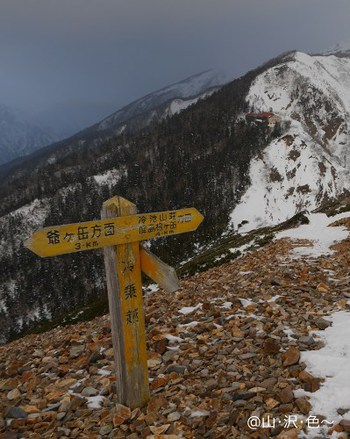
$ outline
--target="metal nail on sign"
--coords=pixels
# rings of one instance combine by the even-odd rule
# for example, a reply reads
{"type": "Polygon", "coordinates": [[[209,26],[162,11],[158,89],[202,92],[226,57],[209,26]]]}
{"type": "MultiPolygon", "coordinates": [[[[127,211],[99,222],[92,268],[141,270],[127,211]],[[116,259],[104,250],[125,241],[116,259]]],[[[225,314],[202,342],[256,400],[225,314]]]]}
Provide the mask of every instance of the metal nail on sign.
{"type": "Polygon", "coordinates": [[[24,242],[25,246],[39,256],[45,257],[96,249],[104,246],[104,254],[111,325],[114,356],[116,371],[116,382],[118,402],[133,408],[144,406],[149,399],[146,341],[142,292],[141,270],[167,291],[172,292],[180,289],[176,271],[140,245],[141,241],[159,237],[179,234],[196,230],[204,217],[194,208],[142,214],[136,214],[136,206],[128,200],[117,196],[106,201],[103,205],[100,221],[93,221],[48,227],[39,230],[24,242]]]}

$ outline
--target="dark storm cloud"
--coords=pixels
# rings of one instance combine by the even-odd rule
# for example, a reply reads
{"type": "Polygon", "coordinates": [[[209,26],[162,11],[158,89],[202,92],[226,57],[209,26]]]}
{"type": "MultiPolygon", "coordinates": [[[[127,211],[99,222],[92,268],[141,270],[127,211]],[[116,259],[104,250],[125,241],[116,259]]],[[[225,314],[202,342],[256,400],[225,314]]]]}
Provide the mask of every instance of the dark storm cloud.
{"type": "Polygon", "coordinates": [[[350,14],[350,1],[344,0],[124,0],[0,0],[0,102],[10,103],[34,112],[66,102],[74,102],[80,105],[90,101],[102,105],[110,103],[110,107],[122,105],[146,93],[193,74],[209,68],[226,70],[237,76],[280,53],[295,48],[306,51],[319,51],[336,44],[339,40],[350,40],[348,21],[350,14]]]}

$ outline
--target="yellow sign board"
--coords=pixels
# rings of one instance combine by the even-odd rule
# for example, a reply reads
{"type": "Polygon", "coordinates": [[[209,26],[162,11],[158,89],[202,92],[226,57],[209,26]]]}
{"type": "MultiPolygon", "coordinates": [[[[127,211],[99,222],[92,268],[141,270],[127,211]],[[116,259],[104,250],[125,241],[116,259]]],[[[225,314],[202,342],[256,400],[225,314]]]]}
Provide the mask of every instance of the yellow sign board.
{"type": "Polygon", "coordinates": [[[110,219],[47,227],[36,232],[28,239],[24,243],[25,246],[39,256],[44,257],[53,256],[81,251],[88,250],[146,240],[158,237],[179,234],[196,230],[199,225],[203,220],[203,216],[194,208],[188,208],[177,210],[124,216],[110,219]]]}

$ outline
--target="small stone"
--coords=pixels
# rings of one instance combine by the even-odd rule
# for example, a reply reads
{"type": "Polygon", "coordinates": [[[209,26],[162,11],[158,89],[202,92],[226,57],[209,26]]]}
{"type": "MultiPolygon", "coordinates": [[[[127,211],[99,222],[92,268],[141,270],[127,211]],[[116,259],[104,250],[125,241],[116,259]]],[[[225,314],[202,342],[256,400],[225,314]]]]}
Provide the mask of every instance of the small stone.
{"type": "Polygon", "coordinates": [[[329,287],[325,284],[324,283],[320,283],[319,285],[318,283],[317,290],[319,292],[324,292],[324,293],[329,291],[329,287]]]}
{"type": "Polygon", "coordinates": [[[110,424],[106,424],[102,426],[101,426],[99,430],[99,434],[102,436],[106,436],[107,435],[113,430],[113,426],[110,424]]]}
{"type": "Polygon", "coordinates": [[[233,328],[232,326],[231,332],[233,337],[236,338],[240,338],[238,339],[244,338],[244,334],[245,335],[243,331],[239,328],[234,326],[233,328]]]}
{"type": "Polygon", "coordinates": [[[61,403],[59,408],[58,411],[58,412],[62,413],[60,412],[65,412],[65,413],[70,409],[71,405],[71,401],[68,399],[64,399],[61,403]]]}
{"type": "Polygon", "coordinates": [[[280,399],[281,403],[286,404],[292,402],[294,398],[293,392],[291,387],[290,386],[286,386],[279,394],[279,401],[280,399]]]}
{"type": "Polygon", "coordinates": [[[72,398],[71,403],[71,410],[75,410],[79,407],[83,405],[86,401],[87,400],[76,395],[72,398]]]}
{"type": "Polygon", "coordinates": [[[154,357],[156,358],[151,358],[147,360],[147,366],[150,368],[154,368],[158,366],[162,363],[162,359],[160,358],[154,357]]]}
{"type": "Polygon", "coordinates": [[[287,404],[281,404],[278,408],[279,413],[284,414],[288,414],[292,412],[293,410],[293,404],[289,403],[287,404]]]}
{"type": "Polygon", "coordinates": [[[322,330],[323,330],[331,326],[331,322],[323,318],[318,318],[320,319],[315,320],[315,323],[318,328],[322,330]]]}
{"type": "Polygon", "coordinates": [[[5,409],[5,417],[8,418],[20,419],[27,418],[28,414],[22,409],[18,407],[10,406],[5,409]]]}
{"type": "Polygon", "coordinates": [[[183,365],[171,364],[173,365],[168,366],[168,368],[166,370],[167,373],[175,372],[179,374],[183,374],[187,369],[187,367],[183,365]]]}
{"type": "Polygon", "coordinates": [[[66,378],[56,384],[56,387],[61,388],[70,387],[76,383],[77,381],[77,379],[73,378],[66,378]]]}
{"type": "Polygon", "coordinates": [[[160,354],[164,354],[165,353],[167,349],[166,349],[168,344],[168,340],[165,338],[162,339],[157,341],[155,347],[155,351],[160,354]]]}
{"type": "Polygon", "coordinates": [[[156,377],[152,382],[150,386],[151,390],[155,390],[159,388],[164,387],[168,382],[168,378],[166,377],[156,377]]]}
{"type": "Polygon", "coordinates": [[[175,351],[169,350],[170,351],[166,351],[162,356],[162,359],[164,363],[167,363],[172,360],[176,353],[175,351]]]}
{"type": "Polygon", "coordinates": [[[32,355],[35,358],[43,358],[45,356],[45,352],[43,350],[39,349],[35,349],[32,355]]]}
{"type": "Polygon", "coordinates": [[[57,414],[57,420],[60,421],[66,416],[66,412],[61,412],[57,414]]]}
{"type": "Polygon", "coordinates": [[[159,395],[152,397],[149,401],[147,407],[148,413],[151,412],[155,412],[159,410],[161,408],[167,407],[168,403],[167,399],[163,396],[160,396],[159,395]]]}
{"type": "Polygon", "coordinates": [[[3,433],[2,432],[1,439],[18,439],[18,436],[16,432],[12,431],[8,431],[3,433]]]}
{"type": "Polygon", "coordinates": [[[311,405],[307,399],[306,397],[297,398],[295,402],[299,410],[305,415],[309,413],[311,409],[311,405]]]}
{"type": "Polygon", "coordinates": [[[275,277],[274,277],[270,279],[270,284],[274,286],[282,286],[283,284],[283,282],[279,279],[275,277]]]}
{"type": "Polygon", "coordinates": [[[150,436],[151,435],[151,431],[149,427],[149,426],[146,427],[141,430],[141,436],[142,438],[146,438],[150,436]]]}
{"type": "Polygon", "coordinates": [[[293,428],[294,429],[287,430],[283,430],[277,437],[277,439],[298,439],[298,430],[293,428]]]}
{"type": "Polygon", "coordinates": [[[71,430],[69,428],[61,427],[59,428],[57,434],[58,432],[59,437],[63,435],[69,437],[69,436],[71,432],[71,430]]]}
{"type": "Polygon", "coordinates": [[[19,381],[15,378],[9,378],[0,382],[0,391],[9,391],[14,389],[18,387],[19,385],[19,381]]]}
{"type": "Polygon", "coordinates": [[[85,350],[85,346],[83,345],[76,345],[78,346],[73,346],[70,350],[69,355],[71,359],[76,358],[81,355],[84,351],[85,350]]]}
{"type": "Polygon", "coordinates": [[[157,435],[161,435],[167,431],[170,426],[170,424],[163,424],[165,425],[155,426],[150,426],[150,429],[153,434],[157,436],[157,435]]]}
{"type": "Polygon", "coordinates": [[[343,427],[344,431],[349,432],[350,432],[350,420],[346,419],[342,419],[340,422],[340,425],[343,427]]]}
{"type": "Polygon", "coordinates": [[[283,364],[283,366],[287,367],[298,363],[300,358],[300,352],[298,348],[293,346],[291,346],[286,352],[282,354],[283,364]]]}
{"type": "Polygon", "coordinates": [[[95,396],[99,393],[95,388],[88,386],[83,389],[81,393],[83,395],[81,396],[88,397],[95,396]]]}
{"type": "Polygon", "coordinates": [[[113,412],[112,417],[113,426],[116,427],[122,424],[131,417],[131,409],[121,404],[117,404],[113,412]]]}
{"type": "Polygon", "coordinates": [[[244,360],[250,359],[256,357],[257,354],[253,353],[246,353],[239,355],[239,359],[244,360]]]}
{"type": "Polygon", "coordinates": [[[21,407],[27,414],[39,413],[41,411],[34,405],[26,405],[21,407]]]}
{"type": "Polygon", "coordinates": [[[270,397],[271,398],[268,398],[265,402],[266,405],[270,410],[278,406],[280,403],[274,399],[270,397]]]}
{"type": "Polygon", "coordinates": [[[338,410],[337,408],[337,413],[342,416],[346,413],[350,411],[350,408],[345,409],[341,408],[339,408],[338,410]]]}
{"type": "Polygon", "coordinates": [[[180,412],[176,411],[171,413],[167,416],[167,418],[169,422],[173,422],[179,420],[181,416],[180,412]]]}
{"type": "Polygon", "coordinates": [[[300,380],[304,383],[304,390],[311,392],[315,392],[316,391],[320,388],[320,384],[321,380],[318,378],[313,377],[312,375],[305,371],[301,371],[298,376],[300,380]]]}
{"type": "Polygon", "coordinates": [[[21,397],[21,392],[16,388],[12,390],[7,393],[7,399],[12,400],[17,399],[21,397]]]}
{"type": "Polygon", "coordinates": [[[246,392],[237,392],[233,395],[232,399],[233,401],[238,400],[248,400],[256,396],[256,392],[253,392],[250,391],[246,392]]]}
{"type": "Polygon", "coordinates": [[[277,354],[280,350],[280,346],[276,339],[270,338],[269,338],[264,342],[263,347],[263,349],[265,353],[270,355],[275,354],[277,354]]]}
{"type": "Polygon", "coordinates": [[[315,341],[313,337],[311,336],[303,336],[298,339],[299,342],[307,345],[311,345],[315,344],[315,341]]]}
{"type": "Polygon", "coordinates": [[[233,404],[234,407],[245,407],[243,406],[247,405],[247,401],[242,399],[240,399],[233,402],[233,404]]]}
{"type": "Polygon", "coordinates": [[[95,363],[102,358],[102,356],[100,352],[100,348],[98,348],[93,351],[88,358],[87,362],[89,366],[90,365],[94,363],[95,363]]]}
{"type": "Polygon", "coordinates": [[[272,391],[273,388],[277,382],[277,379],[272,377],[265,379],[262,383],[261,381],[260,386],[265,388],[270,391],[272,391]]]}

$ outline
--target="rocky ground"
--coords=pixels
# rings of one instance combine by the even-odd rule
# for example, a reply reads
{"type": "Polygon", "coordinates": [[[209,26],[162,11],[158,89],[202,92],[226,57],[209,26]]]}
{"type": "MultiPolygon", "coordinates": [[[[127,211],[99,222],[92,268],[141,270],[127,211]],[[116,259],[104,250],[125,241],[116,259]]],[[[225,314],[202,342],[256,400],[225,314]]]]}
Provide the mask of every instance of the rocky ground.
{"type": "MultiPolygon", "coordinates": [[[[316,392],[324,379],[309,374],[300,359],[300,351],[321,348],[322,342],[310,335],[311,330],[327,328],[330,324],[326,317],[336,310],[349,309],[350,287],[349,261],[350,238],[337,244],[332,255],[315,258],[291,258],[291,250],[298,243],[284,239],[272,242],[260,250],[182,281],[182,291],[169,295],[160,290],[146,297],[145,302],[151,396],[148,407],[132,410],[116,404],[111,334],[108,315],[88,322],[56,329],[40,335],[30,335],[0,348],[0,430],[3,438],[126,438],[130,439],[145,438],[274,438],[287,439],[301,437],[311,406],[306,396],[294,397],[298,388],[316,392]],[[246,423],[252,415],[264,420],[279,419],[275,425],[251,429],[246,423]],[[297,424],[286,425],[285,419],[292,414],[299,414],[297,424]]],[[[350,430],[350,411],[348,419],[331,428],[340,437],[347,437],[350,430]]],[[[320,413],[319,421],[325,420],[320,413]]]]}

